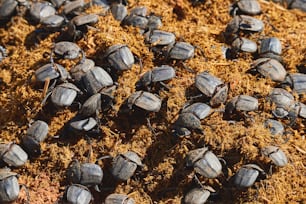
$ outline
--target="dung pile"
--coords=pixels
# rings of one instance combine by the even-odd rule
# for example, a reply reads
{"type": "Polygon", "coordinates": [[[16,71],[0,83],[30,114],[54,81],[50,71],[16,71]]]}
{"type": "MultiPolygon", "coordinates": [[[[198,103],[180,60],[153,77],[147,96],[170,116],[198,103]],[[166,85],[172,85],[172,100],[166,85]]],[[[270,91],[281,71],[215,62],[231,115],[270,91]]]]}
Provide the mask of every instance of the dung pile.
{"type": "MultiPolygon", "coordinates": [[[[48,136],[41,144],[41,156],[27,161],[23,167],[11,169],[20,175],[18,182],[28,187],[31,203],[55,203],[64,193],[66,187],[69,183],[66,178],[66,170],[74,158],[82,162],[97,162],[104,172],[100,193],[90,189],[94,197],[93,203],[101,203],[110,193],[119,193],[126,194],[138,203],[179,203],[188,191],[200,185],[194,179],[194,170],[186,167],[185,158],[189,151],[206,146],[216,155],[227,162],[223,167],[224,173],[213,179],[208,179],[198,174],[199,182],[212,187],[217,191],[208,199],[217,203],[226,203],[230,200],[234,203],[265,203],[306,202],[305,169],[306,154],[305,133],[305,118],[298,117],[291,121],[287,118],[277,119],[285,125],[287,134],[274,136],[264,125],[265,119],[274,118],[272,111],[275,107],[266,101],[273,88],[281,84],[258,74],[249,74],[252,61],[258,56],[249,53],[239,52],[229,59],[225,58],[224,47],[228,47],[224,34],[227,24],[234,18],[229,13],[229,8],[233,1],[199,1],[195,4],[186,0],[154,0],[139,1],[129,0],[127,7],[128,11],[137,6],[144,6],[156,16],[161,16],[162,26],[158,29],[176,34],[176,41],[188,42],[195,47],[194,57],[183,62],[179,60],[168,59],[154,52],[155,48],[147,45],[141,29],[131,26],[125,26],[115,19],[110,12],[97,5],[87,8],[84,12],[99,14],[99,20],[74,42],[84,51],[85,56],[104,68],[105,62],[103,55],[110,46],[117,44],[126,44],[138,61],[129,69],[119,73],[110,73],[117,83],[113,107],[98,114],[100,133],[89,139],[83,134],[67,133],[65,124],[78,114],[78,105],[68,108],[54,108],[50,100],[43,106],[43,84],[37,82],[34,76],[37,69],[50,62],[52,48],[63,36],[61,32],[45,32],[40,26],[20,16],[15,16],[0,25],[0,45],[6,49],[6,56],[0,64],[0,142],[7,143],[12,141],[20,144],[32,120],[44,120],[49,126],[48,136]],[[196,97],[200,94],[194,84],[196,75],[205,71],[215,76],[229,85],[229,89],[226,103],[214,108],[212,114],[201,121],[202,132],[192,131],[189,136],[177,137],[173,135],[173,127],[186,103],[200,102],[210,102],[204,97],[196,97]],[[150,113],[122,111],[126,101],[136,90],[136,84],[143,73],[163,64],[171,65],[175,68],[176,76],[167,83],[166,88],[161,86],[156,92],[162,100],[160,111],[156,113],[150,113]],[[101,157],[106,156],[114,157],[130,150],[137,153],[142,160],[143,167],[138,168],[132,178],[124,182],[115,181],[111,174],[112,159],[96,160],[101,157]],[[252,187],[245,189],[236,189],[230,178],[244,165],[251,163],[259,165],[266,173],[266,177],[256,182],[252,187]],[[241,113],[230,119],[224,117],[225,104],[235,97],[242,94],[257,97],[259,106],[257,111],[251,111],[247,114],[241,113]],[[288,164],[283,167],[276,167],[260,150],[269,145],[279,146],[288,157],[288,164]]],[[[258,43],[264,38],[275,37],[279,39],[282,45],[282,61],[287,73],[305,73],[306,49],[306,14],[299,10],[288,10],[277,4],[267,1],[259,0],[262,12],[255,17],[265,23],[262,32],[242,35],[258,43]]],[[[79,60],[54,59],[69,71],[77,64],[79,60]]],[[[285,89],[294,95],[294,100],[306,104],[305,93],[299,95],[289,87],[285,89]]],[[[15,203],[26,203],[26,192],[22,189],[15,203]]]]}

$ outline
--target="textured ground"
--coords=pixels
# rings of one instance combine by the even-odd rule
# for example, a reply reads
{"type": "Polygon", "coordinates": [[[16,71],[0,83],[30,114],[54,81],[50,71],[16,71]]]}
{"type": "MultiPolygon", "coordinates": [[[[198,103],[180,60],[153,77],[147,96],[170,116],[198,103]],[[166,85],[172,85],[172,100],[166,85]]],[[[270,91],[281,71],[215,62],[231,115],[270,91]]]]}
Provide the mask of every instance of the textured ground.
{"type": "MultiPolygon", "coordinates": [[[[156,132],[154,136],[149,129],[144,116],[118,114],[121,105],[128,96],[135,91],[135,84],[139,77],[140,64],[135,64],[132,69],[119,76],[114,109],[100,115],[102,134],[100,139],[91,138],[92,154],[89,160],[93,162],[98,158],[105,155],[115,156],[128,150],[136,151],[141,157],[145,166],[136,173],[128,182],[116,183],[112,180],[109,170],[111,161],[106,159],[99,162],[105,172],[102,193],[95,193],[95,203],[100,203],[108,194],[115,192],[128,194],[139,203],[179,203],[182,197],[194,184],[192,171],[185,168],[184,157],[188,151],[206,145],[216,154],[227,161],[229,176],[233,175],[244,163],[258,163],[266,172],[270,171],[271,162],[261,155],[260,148],[269,145],[279,145],[289,157],[289,164],[282,168],[273,167],[266,179],[256,182],[255,186],[244,191],[233,188],[225,175],[211,180],[199,177],[203,184],[211,185],[217,190],[217,194],[211,198],[216,203],[286,203],[306,203],[306,166],[305,119],[299,118],[295,126],[288,128],[293,133],[286,144],[282,137],[272,137],[268,130],[261,125],[265,119],[272,117],[270,105],[264,99],[276,84],[270,80],[245,73],[250,67],[252,56],[248,54],[242,54],[235,60],[225,60],[220,47],[225,45],[221,34],[232,17],[228,14],[230,1],[209,1],[194,8],[188,0],[154,0],[138,1],[130,0],[129,8],[140,5],[147,6],[152,13],[162,16],[162,30],[174,32],[178,40],[183,40],[200,47],[204,54],[197,48],[195,57],[184,63],[197,73],[207,70],[230,84],[229,99],[239,94],[255,95],[260,101],[259,112],[250,113],[256,120],[247,124],[242,121],[232,124],[223,119],[222,113],[216,112],[202,122],[205,133],[179,139],[173,137],[170,127],[177,118],[180,110],[187,101],[187,97],[198,93],[193,86],[195,74],[189,72],[176,62],[162,62],[156,59],[145,43],[137,28],[123,27],[109,14],[100,17],[95,29],[91,29],[85,37],[76,43],[86,52],[87,57],[100,64],[101,56],[108,46],[118,43],[127,44],[136,56],[142,59],[144,72],[162,63],[173,64],[177,71],[177,77],[169,82],[170,91],[161,90],[159,93],[164,102],[160,113],[148,115],[156,132]]],[[[49,106],[41,107],[42,95],[42,85],[35,83],[35,77],[31,78],[36,69],[49,61],[48,55],[59,34],[51,34],[45,38],[37,39],[34,32],[36,28],[21,17],[14,17],[11,22],[0,27],[0,44],[7,48],[8,56],[0,65],[0,142],[14,141],[19,143],[26,130],[31,119],[40,119],[46,121],[50,128],[48,137],[42,145],[43,153],[38,159],[28,162],[23,168],[12,169],[20,174],[19,182],[29,187],[31,204],[54,203],[63,193],[66,185],[65,170],[74,157],[85,162],[90,148],[85,138],[81,136],[65,139],[53,138],[60,133],[65,123],[76,114],[76,108],[55,110],[49,106]]],[[[296,10],[287,10],[276,4],[260,0],[263,13],[257,17],[265,23],[264,31],[259,34],[254,34],[250,38],[254,40],[275,36],[282,41],[285,67],[288,72],[298,72],[297,67],[303,64],[305,70],[306,38],[306,14],[296,10]]],[[[66,60],[60,61],[68,70],[77,62],[66,60]]],[[[25,192],[21,191],[20,196],[16,203],[24,203],[25,192]]],[[[306,97],[295,95],[296,99],[306,104],[306,97]]],[[[90,8],[87,12],[103,12],[98,7],[90,8]]]]}

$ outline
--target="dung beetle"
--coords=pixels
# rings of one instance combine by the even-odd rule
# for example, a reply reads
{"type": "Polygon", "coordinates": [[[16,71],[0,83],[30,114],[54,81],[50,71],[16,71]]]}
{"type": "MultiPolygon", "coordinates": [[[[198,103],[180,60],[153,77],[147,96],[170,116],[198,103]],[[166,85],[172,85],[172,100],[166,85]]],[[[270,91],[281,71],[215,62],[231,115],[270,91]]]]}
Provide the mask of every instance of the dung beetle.
{"type": "Polygon", "coordinates": [[[70,126],[73,130],[78,132],[83,131],[87,132],[91,130],[95,127],[96,127],[98,123],[97,122],[94,118],[90,117],[89,118],[74,120],[69,123],[70,126]]]}
{"type": "Polygon", "coordinates": [[[65,18],[59,15],[54,14],[56,15],[51,15],[42,19],[41,22],[41,23],[46,30],[51,31],[56,31],[64,25],[65,19],[65,18]]]}
{"type": "Polygon", "coordinates": [[[252,71],[255,70],[263,76],[269,78],[274,81],[277,82],[283,82],[285,78],[287,73],[285,69],[282,64],[277,61],[277,60],[269,58],[260,58],[256,60],[251,64],[251,69],[252,71]]]}
{"type": "Polygon", "coordinates": [[[101,167],[99,165],[92,163],[81,163],[77,160],[73,160],[70,165],[67,171],[67,177],[70,183],[79,184],[87,186],[93,186],[100,185],[102,181],[103,176],[103,172],[101,167]]]}
{"type": "Polygon", "coordinates": [[[281,43],[279,39],[274,37],[270,37],[272,38],[266,38],[261,41],[261,44],[259,49],[258,52],[261,58],[271,58],[277,60],[281,62],[282,60],[281,56],[280,56],[282,53],[282,47],[281,43]]]}
{"type": "Polygon", "coordinates": [[[39,68],[35,71],[35,76],[37,81],[44,82],[47,80],[60,79],[60,81],[65,81],[65,80],[70,78],[70,76],[66,69],[62,66],[59,64],[53,63],[49,63],[39,68]]]}
{"type": "Polygon", "coordinates": [[[255,98],[251,96],[245,95],[238,95],[240,96],[236,96],[229,101],[226,105],[226,109],[225,107],[226,113],[231,114],[235,111],[239,111],[237,112],[244,111],[256,111],[258,108],[258,100],[255,98]]]}
{"type": "Polygon", "coordinates": [[[82,77],[82,82],[83,87],[87,92],[90,96],[99,92],[104,88],[110,86],[112,86],[114,82],[110,75],[102,68],[97,66],[87,71],[82,77]]]}
{"type": "Polygon", "coordinates": [[[196,173],[197,173],[207,178],[215,178],[221,174],[222,172],[222,166],[219,160],[215,154],[213,152],[209,151],[207,147],[202,147],[204,148],[200,148],[193,150],[189,151],[189,152],[186,157],[186,166],[189,167],[193,167],[196,173]]]}
{"type": "Polygon", "coordinates": [[[256,42],[253,41],[243,37],[239,37],[237,38],[232,42],[232,46],[235,50],[244,52],[255,53],[257,50],[257,46],[256,42]]]}
{"type": "Polygon", "coordinates": [[[269,129],[271,134],[274,135],[283,135],[284,131],[284,127],[281,122],[280,122],[276,120],[271,119],[267,119],[264,123],[265,128],[268,128],[269,129]]]}
{"type": "Polygon", "coordinates": [[[29,10],[29,13],[33,20],[37,22],[41,22],[42,20],[43,19],[50,16],[55,15],[56,11],[52,4],[48,2],[33,2],[29,10]]]}
{"type": "Polygon", "coordinates": [[[120,0],[120,3],[113,3],[111,6],[111,12],[113,16],[117,21],[121,21],[127,16],[128,12],[126,7],[120,0]]]}
{"type": "Polygon", "coordinates": [[[284,166],[288,163],[288,160],[285,154],[279,147],[273,146],[267,146],[263,148],[262,151],[263,154],[271,159],[273,163],[277,166],[283,167],[284,166]]]}
{"type": "Polygon", "coordinates": [[[137,81],[136,87],[148,87],[150,84],[158,82],[162,82],[168,80],[169,80],[175,77],[175,71],[173,67],[166,65],[161,65],[163,66],[153,68],[153,69],[148,71],[144,74],[142,76],[138,82],[137,81]]]}
{"type": "Polygon", "coordinates": [[[189,191],[184,197],[184,204],[204,204],[210,196],[211,192],[215,192],[215,190],[209,186],[204,186],[200,188],[194,188],[189,191]]]}
{"type": "Polygon", "coordinates": [[[13,15],[16,10],[18,11],[18,14],[24,14],[23,12],[19,12],[25,10],[25,11],[30,7],[29,2],[30,1],[24,0],[1,0],[0,3],[0,21],[3,20],[9,20],[12,15],[13,15]]]}
{"type": "Polygon", "coordinates": [[[40,143],[44,141],[46,139],[48,132],[48,130],[49,128],[47,123],[43,121],[39,120],[35,121],[35,123],[34,121],[28,129],[26,134],[22,139],[22,145],[25,151],[31,156],[35,156],[40,155],[41,151],[40,143]]]}
{"type": "Polygon", "coordinates": [[[54,47],[53,51],[55,55],[61,57],[59,58],[70,59],[74,59],[78,58],[80,53],[82,54],[82,58],[84,58],[84,54],[80,47],[76,44],[68,41],[63,41],[56,43],[54,47]]]}
{"type": "Polygon", "coordinates": [[[298,73],[289,73],[286,77],[284,81],[283,80],[283,85],[289,85],[296,93],[300,95],[305,94],[306,94],[306,74],[298,73]]]}
{"type": "Polygon", "coordinates": [[[89,189],[85,186],[78,184],[71,184],[66,190],[64,196],[65,200],[71,204],[89,204],[93,199],[92,195],[89,189]]]}
{"type": "Polygon", "coordinates": [[[184,42],[177,42],[173,45],[169,45],[167,51],[167,58],[177,60],[186,60],[191,58],[194,56],[194,52],[195,48],[190,43],[184,42]]]}
{"type": "Polygon", "coordinates": [[[0,169],[0,202],[3,203],[12,202],[18,198],[19,193],[20,189],[19,184],[17,178],[17,173],[11,172],[10,169],[6,168],[2,168],[4,169],[0,169]]]}
{"type": "Polygon", "coordinates": [[[151,45],[152,46],[162,46],[171,45],[175,43],[175,36],[173,33],[160,30],[150,30],[144,34],[145,38],[145,42],[151,45]]]}
{"type": "Polygon", "coordinates": [[[115,69],[119,71],[123,71],[126,70],[131,69],[135,61],[132,53],[128,47],[127,45],[119,44],[111,46],[107,49],[104,55],[104,58],[106,58],[109,64],[115,69]]]}
{"type": "Polygon", "coordinates": [[[51,100],[53,104],[60,107],[69,106],[72,104],[76,97],[78,93],[81,93],[80,89],[77,88],[74,84],[70,83],[63,83],[58,85],[48,94],[51,95],[51,100]]]}
{"type": "Polygon", "coordinates": [[[95,67],[95,64],[93,60],[85,58],[85,59],[80,61],[76,66],[72,67],[70,71],[72,79],[74,79],[76,83],[80,83],[81,79],[87,72],[95,67]]]}
{"type": "Polygon", "coordinates": [[[81,15],[75,16],[70,22],[69,20],[67,32],[71,37],[74,41],[82,38],[85,32],[87,32],[87,27],[88,25],[92,25],[98,22],[99,18],[98,15],[94,14],[84,14],[86,15],[81,15]]]}
{"type": "Polygon", "coordinates": [[[161,107],[161,99],[157,96],[151,93],[143,91],[137,91],[130,96],[129,97],[127,102],[129,107],[131,110],[133,106],[136,106],[144,110],[149,111],[155,112],[159,112],[159,111],[161,107]]]}
{"type": "Polygon", "coordinates": [[[191,133],[188,129],[194,130],[198,130],[202,132],[201,121],[199,121],[207,117],[211,112],[211,107],[203,103],[198,102],[184,108],[178,118],[174,125],[174,134],[177,136],[187,136],[191,133]]]}
{"type": "Polygon", "coordinates": [[[268,100],[275,104],[275,108],[276,109],[272,110],[273,115],[278,118],[283,118],[287,116],[294,108],[295,103],[293,95],[284,89],[278,88],[274,88],[270,94],[268,98],[268,100]]]}
{"type": "Polygon", "coordinates": [[[11,142],[9,143],[5,144],[0,144],[0,159],[6,163],[7,165],[17,167],[23,166],[26,162],[28,158],[28,156],[26,152],[18,145],[11,142]]]}
{"type": "Polygon", "coordinates": [[[75,0],[71,1],[67,1],[64,5],[63,8],[63,12],[65,15],[70,14],[72,14],[77,11],[83,9],[84,5],[84,0],[75,0]]]}
{"type": "Polygon", "coordinates": [[[114,159],[112,163],[112,166],[111,173],[116,179],[120,180],[125,181],[132,177],[136,170],[138,166],[142,166],[142,163],[140,158],[136,153],[132,151],[125,152],[127,153],[117,155],[114,159]]]}
{"type": "Polygon", "coordinates": [[[236,13],[241,13],[249,15],[256,15],[261,13],[261,8],[259,2],[256,0],[239,0],[232,5],[231,12],[234,15],[236,15],[236,13]]]}
{"type": "Polygon", "coordinates": [[[217,106],[226,101],[228,93],[228,85],[226,84],[218,78],[210,74],[206,71],[204,71],[196,76],[195,81],[195,85],[205,96],[210,97],[211,97],[210,101],[210,105],[213,106],[217,106]]]}
{"type": "Polygon", "coordinates": [[[131,10],[130,14],[125,17],[122,22],[123,25],[126,25],[140,28],[141,29],[146,29],[146,28],[148,24],[148,18],[146,17],[147,9],[146,7],[136,7],[131,10]]]}
{"type": "Polygon", "coordinates": [[[265,174],[264,170],[259,167],[258,165],[252,164],[246,164],[248,165],[243,165],[235,175],[234,178],[234,184],[239,188],[246,188],[252,186],[255,182],[260,173],[264,175],[266,175],[265,174]]]}
{"type": "Polygon", "coordinates": [[[122,194],[118,194],[114,193],[109,195],[108,195],[105,200],[104,204],[133,204],[135,203],[134,199],[130,198],[126,195],[122,194]]]}

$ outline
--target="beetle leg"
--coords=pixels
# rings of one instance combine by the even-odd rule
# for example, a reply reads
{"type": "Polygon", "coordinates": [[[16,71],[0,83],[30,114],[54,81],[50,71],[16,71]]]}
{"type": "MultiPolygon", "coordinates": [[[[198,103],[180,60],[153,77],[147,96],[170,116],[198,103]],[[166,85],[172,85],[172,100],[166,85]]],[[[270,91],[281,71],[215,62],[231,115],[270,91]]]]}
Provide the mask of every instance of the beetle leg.
{"type": "Polygon", "coordinates": [[[153,134],[155,137],[156,135],[156,134],[155,130],[152,126],[149,118],[148,117],[146,118],[148,127],[153,134]]]}

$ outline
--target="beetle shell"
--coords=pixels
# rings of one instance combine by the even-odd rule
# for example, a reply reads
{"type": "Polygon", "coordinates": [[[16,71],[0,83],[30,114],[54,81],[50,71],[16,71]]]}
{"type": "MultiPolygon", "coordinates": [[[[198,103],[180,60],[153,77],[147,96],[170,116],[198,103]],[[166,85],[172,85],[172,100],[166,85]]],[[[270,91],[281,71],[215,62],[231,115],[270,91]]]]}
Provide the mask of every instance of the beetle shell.
{"type": "Polygon", "coordinates": [[[255,182],[259,174],[259,172],[263,172],[263,170],[258,166],[254,164],[249,164],[241,167],[237,173],[235,175],[234,179],[234,183],[237,187],[244,188],[252,186],[255,182]]]}
{"type": "Polygon", "coordinates": [[[296,73],[292,73],[288,74],[285,80],[285,83],[288,83],[294,90],[295,91],[300,95],[302,94],[306,94],[306,74],[296,73]]]}
{"type": "Polygon", "coordinates": [[[210,191],[206,190],[207,189],[198,188],[194,188],[188,192],[184,197],[184,204],[204,204],[207,200],[210,195],[210,191]]]}
{"type": "Polygon", "coordinates": [[[130,198],[126,195],[122,194],[110,194],[110,195],[106,197],[105,202],[105,204],[133,204],[135,203],[134,199],[130,198]]]}
{"type": "Polygon", "coordinates": [[[12,172],[8,169],[0,169],[0,202],[2,203],[11,202],[17,199],[19,194],[20,189],[18,181],[16,176],[17,174],[13,172],[12,172]]]}
{"type": "Polygon", "coordinates": [[[220,79],[212,75],[207,72],[204,71],[196,76],[195,81],[195,85],[202,93],[208,97],[212,97],[215,92],[218,86],[222,85],[223,83],[220,79]]]}
{"type": "Polygon", "coordinates": [[[80,92],[80,91],[74,84],[70,83],[64,83],[59,85],[58,85],[52,90],[51,99],[52,103],[60,107],[66,106],[70,106],[73,102],[76,97],[78,92],[80,92]]]}
{"type": "Polygon", "coordinates": [[[161,99],[157,96],[151,93],[143,91],[137,91],[131,95],[128,99],[128,105],[130,109],[131,109],[134,104],[136,106],[147,111],[157,112],[160,110],[161,106],[161,99]]]}
{"type": "Polygon", "coordinates": [[[126,46],[128,45],[122,45],[118,44],[120,45],[114,45],[108,48],[108,49],[105,54],[110,65],[117,70],[122,71],[130,69],[134,63],[134,57],[132,53],[128,47],[126,46]]]}
{"type": "Polygon", "coordinates": [[[155,30],[161,27],[162,26],[162,22],[160,17],[154,15],[150,15],[148,18],[147,29],[151,30],[155,30]]]}
{"type": "Polygon", "coordinates": [[[146,33],[145,36],[146,42],[155,46],[161,46],[174,44],[175,40],[175,35],[173,33],[159,30],[154,30],[146,33]]]}
{"type": "Polygon", "coordinates": [[[92,163],[81,163],[75,159],[70,165],[67,171],[67,178],[68,178],[70,182],[89,186],[101,184],[103,176],[103,172],[100,166],[92,163]]]}
{"type": "Polygon", "coordinates": [[[81,61],[75,66],[76,67],[71,68],[70,72],[73,79],[77,81],[78,83],[81,80],[82,76],[83,76],[90,70],[94,68],[95,64],[93,60],[89,59],[85,59],[81,61]]]}
{"type": "Polygon", "coordinates": [[[294,104],[294,99],[293,95],[289,93],[289,92],[284,89],[278,88],[274,88],[269,96],[269,98],[277,107],[281,107],[287,109],[292,106],[293,102],[294,104]]]}
{"type": "Polygon", "coordinates": [[[285,78],[287,73],[285,69],[282,64],[277,61],[278,60],[267,58],[260,58],[258,59],[252,63],[251,67],[256,69],[259,73],[265,77],[267,77],[272,78],[270,79],[277,82],[281,82],[284,81],[285,78]]]}
{"type": "Polygon", "coordinates": [[[253,53],[257,51],[257,44],[253,41],[246,38],[236,38],[232,43],[232,47],[236,49],[237,50],[245,52],[253,53]]]}
{"type": "Polygon", "coordinates": [[[261,9],[260,5],[257,0],[240,0],[237,2],[237,6],[238,6],[240,11],[246,14],[253,15],[255,15],[261,13],[261,9]]]}
{"type": "Polygon", "coordinates": [[[65,195],[68,202],[72,204],[89,204],[92,199],[92,196],[89,190],[84,186],[78,184],[74,184],[70,186],[66,189],[65,195]]]}
{"type": "Polygon", "coordinates": [[[137,15],[135,14],[131,14],[127,16],[126,16],[123,21],[122,23],[125,25],[137,27],[141,29],[145,29],[146,28],[148,23],[148,19],[146,17],[137,15]]]}
{"type": "Polygon", "coordinates": [[[99,93],[93,95],[86,100],[82,106],[81,111],[80,109],[80,114],[86,117],[90,116],[95,114],[101,110],[101,103],[102,105],[101,98],[101,94],[99,93]]]}
{"type": "Polygon", "coordinates": [[[131,14],[145,17],[147,13],[147,8],[144,6],[136,6],[138,7],[134,7],[133,10],[132,8],[130,12],[131,14]]]}
{"type": "Polygon", "coordinates": [[[190,151],[187,155],[186,160],[186,166],[193,166],[194,170],[201,175],[206,177],[209,178],[215,178],[222,173],[222,166],[219,160],[216,156],[215,154],[210,151],[208,151],[208,148],[204,147],[205,148],[201,148],[190,151]]]}
{"type": "Polygon", "coordinates": [[[74,25],[79,26],[81,26],[87,24],[93,24],[97,23],[99,19],[98,16],[99,15],[93,14],[88,14],[86,15],[79,15],[75,17],[71,20],[74,24],[74,25]]]}
{"type": "Polygon", "coordinates": [[[194,114],[189,112],[185,112],[187,113],[181,113],[178,118],[176,122],[175,123],[176,126],[184,127],[190,129],[198,130],[202,130],[201,123],[200,119],[194,114]]]}
{"type": "Polygon", "coordinates": [[[272,38],[267,38],[262,40],[261,43],[259,51],[260,56],[261,55],[267,53],[273,53],[277,55],[281,55],[282,53],[282,47],[281,43],[279,39],[274,37],[270,37],[272,38]]]}
{"type": "Polygon", "coordinates": [[[26,152],[18,145],[13,143],[10,143],[6,144],[0,144],[0,156],[3,161],[10,166],[19,167],[25,164],[28,158],[28,156],[26,152]]]}
{"type": "Polygon", "coordinates": [[[82,81],[86,89],[90,95],[98,93],[102,88],[113,85],[113,81],[111,77],[105,70],[100,67],[95,67],[86,72],[86,74],[82,77],[82,81]]]}
{"type": "Polygon", "coordinates": [[[48,133],[48,130],[49,128],[47,123],[43,121],[39,120],[37,120],[29,127],[27,131],[27,135],[32,137],[39,142],[40,142],[44,141],[48,133]]]}
{"type": "Polygon", "coordinates": [[[269,129],[272,135],[283,135],[284,131],[284,127],[281,122],[277,121],[278,120],[269,119],[264,122],[264,126],[269,129]]]}
{"type": "Polygon", "coordinates": [[[69,78],[69,74],[66,69],[62,66],[58,64],[54,63],[55,64],[50,63],[41,67],[35,71],[35,75],[37,80],[41,82],[43,82],[48,79],[52,80],[53,79],[57,79],[55,78],[61,77],[62,80],[69,78]]]}
{"type": "Polygon", "coordinates": [[[226,110],[230,113],[232,113],[234,110],[239,111],[254,111],[258,109],[258,101],[256,98],[246,95],[240,95],[231,99],[229,103],[226,106],[226,110]]]}
{"type": "Polygon", "coordinates": [[[55,15],[56,11],[54,7],[48,2],[36,2],[32,4],[30,10],[30,14],[31,16],[34,20],[39,22],[40,21],[44,18],[49,17],[47,16],[55,15]]]}
{"type": "Polygon", "coordinates": [[[117,179],[125,181],[132,177],[138,166],[142,165],[140,159],[136,153],[130,151],[124,154],[121,154],[114,158],[114,159],[111,171],[112,175],[117,179]]]}
{"type": "Polygon", "coordinates": [[[210,105],[214,107],[215,107],[225,102],[227,98],[228,94],[228,90],[229,90],[228,84],[223,84],[219,86],[218,85],[215,91],[215,93],[211,99],[210,100],[210,105]]]}
{"type": "Polygon", "coordinates": [[[151,84],[152,83],[164,81],[169,80],[175,77],[175,71],[173,67],[166,65],[161,65],[163,66],[153,68],[153,69],[147,72],[141,77],[140,82],[143,86],[147,86],[151,84]]]}
{"type": "Polygon", "coordinates": [[[54,28],[58,28],[62,25],[63,25],[65,19],[61,16],[57,15],[53,15],[46,17],[41,20],[41,24],[42,24],[47,28],[51,29],[54,28]]]}
{"type": "Polygon", "coordinates": [[[92,117],[88,118],[76,121],[71,122],[70,125],[72,128],[78,131],[88,131],[92,129],[97,125],[97,121],[93,118],[92,117]]]}
{"type": "Polygon", "coordinates": [[[269,157],[275,165],[282,167],[286,165],[288,162],[288,160],[285,154],[279,147],[273,146],[267,146],[262,149],[262,152],[264,155],[269,157]]]}
{"type": "Polygon", "coordinates": [[[194,56],[194,52],[195,48],[190,44],[185,42],[176,42],[172,48],[171,46],[171,48],[168,55],[170,59],[185,60],[192,58],[194,56]]]}
{"type": "Polygon", "coordinates": [[[125,7],[124,5],[120,3],[121,4],[114,3],[116,4],[112,4],[111,8],[111,12],[113,16],[117,21],[121,21],[126,17],[128,12],[127,11],[126,5],[125,7]]]}
{"type": "Polygon", "coordinates": [[[245,31],[257,32],[261,32],[263,30],[264,26],[263,22],[261,20],[254,18],[250,16],[242,15],[238,15],[240,16],[235,16],[228,24],[225,32],[228,34],[232,34],[236,33],[240,30],[245,31]]]}
{"type": "Polygon", "coordinates": [[[211,112],[211,107],[204,103],[203,103],[197,102],[199,103],[195,103],[183,109],[182,112],[183,113],[189,112],[194,114],[195,115],[201,120],[207,117],[211,112]]]}
{"type": "Polygon", "coordinates": [[[72,1],[69,1],[65,4],[63,8],[63,12],[64,14],[68,14],[82,7],[84,7],[84,0],[76,0],[72,1]]]}
{"type": "Polygon", "coordinates": [[[18,4],[18,2],[14,0],[2,0],[0,3],[0,20],[5,20],[13,14],[18,4]]]}
{"type": "Polygon", "coordinates": [[[56,54],[64,58],[65,59],[76,59],[79,55],[81,51],[81,50],[78,45],[77,45],[74,43],[66,41],[62,41],[57,43],[56,42],[54,49],[55,54],[56,54]]]}

